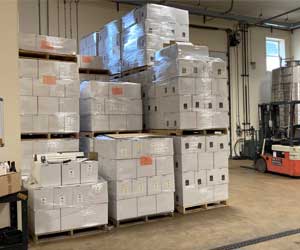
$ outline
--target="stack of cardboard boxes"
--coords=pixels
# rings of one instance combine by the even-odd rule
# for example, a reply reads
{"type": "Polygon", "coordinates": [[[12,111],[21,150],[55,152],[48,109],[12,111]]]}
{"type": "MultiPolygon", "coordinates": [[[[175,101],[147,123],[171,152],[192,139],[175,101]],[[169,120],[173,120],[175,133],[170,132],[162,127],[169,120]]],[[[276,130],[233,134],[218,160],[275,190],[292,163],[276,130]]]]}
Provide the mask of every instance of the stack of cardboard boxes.
{"type": "Polygon", "coordinates": [[[227,135],[214,135],[208,136],[192,135],[190,136],[178,136],[174,137],[175,163],[175,181],[176,185],[175,202],[179,209],[190,207],[222,201],[226,201],[228,197],[228,149],[229,151],[227,135]]]}
{"type": "Polygon", "coordinates": [[[29,222],[31,234],[37,236],[55,232],[68,231],[83,228],[102,225],[106,225],[108,221],[107,212],[108,206],[107,183],[104,179],[98,177],[98,161],[77,161],[73,160],[65,163],[36,162],[32,170],[32,181],[36,184],[28,185],[27,187],[29,191],[29,222]]]}
{"type": "MultiPolygon", "coordinates": [[[[294,62],[290,62],[286,67],[281,67],[272,71],[272,101],[276,102],[287,101],[291,101],[300,100],[300,66],[294,62]]],[[[286,106],[279,107],[280,117],[280,125],[283,127],[289,126],[290,120],[290,107],[286,106]]],[[[300,112],[299,105],[295,106],[296,111],[295,123],[300,123],[300,112]]]]}
{"type": "MultiPolygon", "coordinates": [[[[78,66],[76,62],[38,59],[20,57],[19,62],[20,104],[21,116],[21,134],[46,134],[57,133],[55,134],[75,133],[79,133],[79,79],[78,66]]],[[[19,36],[19,46],[26,57],[26,51],[29,51],[31,56],[40,57],[44,55],[63,55],[68,58],[76,60],[76,41],[71,39],[52,37],[21,33],[19,36]]],[[[22,174],[29,175],[33,154],[38,153],[73,151],[79,151],[79,144],[78,139],[74,139],[71,146],[68,139],[66,141],[62,140],[53,140],[22,141],[24,170],[22,174]]],[[[36,135],[34,138],[43,138],[36,135]]]]}
{"type": "Polygon", "coordinates": [[[95,149],[98,154],[100,166],[99,173],[108,180],[109,200],[109,217],[115,221],[119,221],[144,216],[165,213],[169,213],[174,211],[174,193],[175,189],[174,178],[173,149],[173,142],[172,138],[167,138],[145,134],[127,134],[125,135],[116,135],[100,136],[96,138],[95,149]]]}

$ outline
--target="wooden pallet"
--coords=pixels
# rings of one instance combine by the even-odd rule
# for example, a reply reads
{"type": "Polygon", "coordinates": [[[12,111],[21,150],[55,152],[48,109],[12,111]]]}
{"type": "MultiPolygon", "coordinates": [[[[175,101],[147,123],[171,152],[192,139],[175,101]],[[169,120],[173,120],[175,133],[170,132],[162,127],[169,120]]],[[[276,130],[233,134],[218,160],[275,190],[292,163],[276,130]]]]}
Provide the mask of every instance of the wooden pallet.
{"type": "Polygon", "coordinates": [[[146,65],[144,66],[139,67],[125,71],[122,72],[122,76],[126,76],[134,74],[145,71],[151,67],[151,66],[146,65]]]}
{"type": "Polygon", "coordinates": [[[80,237],[93,235],[110,231],[114,227],[106,225],[100,225],[102,226],[98,226],[83,228],[70,230],[55,232],[45,234],[37,235],[31,235],[32,238],[34,243],[36,244],[53,241],[69,239],[72,238],[76,238],[80,237]]]}
{"type": "Polygon", "coordinates": [[[68,61],[73,62],[77,62],[77,57],[76,55],[64,54],[60,54],[47,52],[37,51],[26,50],[20,49],[19,52],[19,57],[26,58],[42,59],[51,60],[68,61]]]}
{"type": "Polygon", "coordinates": [[[100,131],[84,132],[80,132],[80,137],[87,137],[92,138],[96,137],[100,135],[111,134],[133,134],[140,133],[143,131],[139,130],[135,130],[137,131],[100,131]]]}
{"type": "Polygon", "coordinates": [[[91,69],[83,68],[79,68],[79,73],[86,74],[90,74],[105,75],[109,75],[110,71],[109,73],[109,70],[101,69],[91,69]]]}
{"type": "Polygon", "coordinates": [[[186,214],[193,213],[201,211],[205,211],[207,210],[214,209],[222,207],[224,207],[228,206],[228,204],[227,200],[223,201],[222,201],[210,203],[198,205],[193,206],[185,207],[178,205],[176,205],[176,211],[181,214],[186,214]]]}
{"type": "Polygon", "coordinates": [[[74,138],[79,139],[79,133],[22,133],[21,136],[22,141],[24,139],[57,139],[70,138],[74,138]]]}
{"type": "Polygon", "coordinates": [[[116,220],[112,218],[109,218],[109,220],[112,224],[114,226],[117,228],[122,227],[127,227],[141,224],[158,221],[172,217],[174,217],[174,212],[168,212],[164,213],[156,214],[152,215],[142,216],[134,218],[121,220],[116,220]]]}
{"type": "Polygon", "coordinates": [[[179,136],[186,135],[209,135],[228,134],[228,129],[226,128],[222,128],[218,129],[214,129],[196,130],[189,130],[171,129],[151,129],[148,131],[149,133],[165,135],[175,135],[179,136]]]}

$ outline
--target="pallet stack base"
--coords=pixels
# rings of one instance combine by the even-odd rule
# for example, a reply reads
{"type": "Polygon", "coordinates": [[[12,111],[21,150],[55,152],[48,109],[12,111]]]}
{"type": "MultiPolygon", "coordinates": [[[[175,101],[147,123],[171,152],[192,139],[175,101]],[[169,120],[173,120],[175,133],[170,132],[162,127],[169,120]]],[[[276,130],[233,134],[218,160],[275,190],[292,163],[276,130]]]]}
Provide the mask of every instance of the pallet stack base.
{"type": "Polygon", "coordinates": [[[55,232],[45,234],[37,235],[31,235],[32,239],[35,244],[43,243],[53,241],[68,239],[75,238],[103,233],[110,231],[113,227],[106,225],[101,225],[99,226],[95,226],[70,230],[55,232]]]}
{"type": "Polygon", "coordinates": [[[174,217],[174,212],[170,212],[168,213],[163,213],[151,215],[143,216],[130,219],[118,220],[112,219],[114,218],[109,218],[109,220],[116,228],[123,227],[128,227],[140,224],[159,221],[170,218],[170,217],[174,217]]]}
{"type": "Polygon", "coordinates": [[[223,207],[227,207],[228,205],[228,201],[226,200],[224,201],[222,201],[205,204],[198,205],[192,206],[183,207],[183,206],[176,205],[176,211],[181,214],[188,214],[197,212],[206,211],[212,209],[220,208],[223,207]]]}

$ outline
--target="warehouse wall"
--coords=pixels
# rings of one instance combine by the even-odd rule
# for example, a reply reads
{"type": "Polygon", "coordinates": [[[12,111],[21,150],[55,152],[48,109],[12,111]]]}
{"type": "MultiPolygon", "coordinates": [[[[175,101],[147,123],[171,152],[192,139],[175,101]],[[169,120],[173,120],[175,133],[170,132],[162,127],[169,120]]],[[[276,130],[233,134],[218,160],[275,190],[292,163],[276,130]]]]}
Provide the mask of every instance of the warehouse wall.
{"type": "MultiPolygon", "coordinates": [[[[0,52],[1,56],[0,65],[0,95],[4,100],[4,140],[5,146],[0,148],[0,161],[15,160],[18,167],[20,163],[21,148],[20,150],[20,136],[19,113],[19,90],[17,76],[18,78],[17,61],[17,47],[18,49],[17,41],[18,21],[17,0],[1,0],[0,7],[0,31],[6,39],[0,39],[0,52]]],[[[0,206],[0,228],[8,223],[8,206],[0,206]]]]}
{"type": "MultiPolygon", "coordinates": [[[[286,55],[288,58],[291,54],[291,37],[290,32],[274,30],[252,27],[249,31],[249,44],[250,61],[255,62],[254,66],[250,68],[250,75],[251,115],[250,113],[251,122],[257,129],[258,125],[257,108],[258,103],[270,100],[271,74],[266,72],[265,45],[266,36],[285,39],[286,43],[286,55]]],[[[124,5],[120,5],[120,13],[116,9],[116,4],[103,0],[80,0],[79,9],[79,38],[93,31],[99,30],[105,23],[119,17],[127,11],[133,8],[133,6],[124,5]]],[[[190,33],[191,41],[196,44],[205,45],[209,46],[210,51],[216,52],[221,56],[226,58],[226,43],[227,41],[226,32],[204,29],[192,28],[190,33]]],[[[33,32],[38,33],[38,21],[37,0],[19,0],[20,24],[20,30],[26,32],[33,32]]],[[[243,123],[242,100],[242,90],[240,86],[238,89],[237,81],[238,77],[236,76],[237,66],[241,64],[240,59],[239,62],[235,59],[236,49],[231,49],[231,83],[232,87],[231,91],[232,99],[232,117],[233,131],[235,131],[238,121],[237,108],[238,98],[240,105],[240,123],[243,123]],[[240,98],[236,95],[239,88],[240,98]]],[[[190,23],[199,25],[203,25],[234,29],[238,23],[217,19],[209,20],[206,24],[203,24],[203,17],[195,16],[190,16],[190,23]]],[[[58,35],[57,5],[57,1],[49,1],[50,17],[50,24],[49,35],[58,35]]],[[[42,16],[41,27],[44,34],[47,32],[47,25],[45,12],[46,0],[41,0],[42,8],[42,16]]],[[[60,35],[65,35],[63,5],[63,0],[60,0],[60,35]]],[[[73,2],[72,27],[72,37],[76,39],[75,5],[73,2]]],[[[67,6],[67,37],[70,37],[70,26],[69,3],[67,6]]],[[[232,134],[235,140],[235,133],[232,134]]]]}
{"type": "Polygon", "coordinates": [[[295,60],[300,60],[300,29],[296,29],[298,30],[294,30],[291,36],[292,42],[292,54],[295,60]]]}

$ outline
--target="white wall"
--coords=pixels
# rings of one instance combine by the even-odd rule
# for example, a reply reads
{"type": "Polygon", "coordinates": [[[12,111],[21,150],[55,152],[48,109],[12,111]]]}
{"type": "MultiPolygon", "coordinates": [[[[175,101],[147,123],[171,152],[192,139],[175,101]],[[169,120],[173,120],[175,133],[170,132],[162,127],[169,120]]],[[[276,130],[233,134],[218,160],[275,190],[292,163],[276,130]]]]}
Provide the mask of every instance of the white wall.
{"type": "MultiPolygon", "coordinates": [[[[18,51],[17,37],[18,25],[18,21],[17,0],[0,0],[0,31],[3,35],[0,41],[0,53],[1,57],[0,64],[0,95],[4,100],[4,140],[5,146],[0,148],[0,161],[16,161],[18,167],[20,164],[21,153],[20,144],[20,132],[19,109],[19,100],[18,71],[17,65],[18,51]]],[[[8,221],[8,206],[0,206],[0,228],[7,225],[8,221]]]]}
{"type": "MultiPolygon", "coordinates": [[[[269,101],[270,97],[271,75],[266,72],[265,53],[265,40],[266,36],[285,39],[287,57],[291,56],[291,32],[274,30],[262,28],[253,27],[249,29],[249,48],[250,56],[249,60],[255,62],[255,67],[250,69],[250,87],[251,123],[258,129],[258,124],[257,107],[258,103],[269,101]]],[[[133,8],[133,6],[124,5],[120,5],[120,12],[117,12],[115,4],[108,1],[100,0],[81,0],[79,6],[79,37],[100,29],[105,23],[117,18],[127,11],[133,8]]],[[[191,42],[197,44],[209,46],[210,51],[214,51],[226,53],[226,44],[227,40],[225,32],[212,30],[191,28],[190,32],[191,42]]],[[[20,26],[20,31],[38,33],[37,0],[19,0],[20,26]]],[[[231,77],[232,113],[233,135],[235,139],[235,133],[237,121],[237,91],[238,87],[237,80],[239,78],[240,104],[240,117],[242,123],[243,117],[242,106],[242,94],[241,79],[236,75],[237,65],[241,65],[241,60],[237,61],[235,58],[235,49],[231,49],[231,77]]],[[[200,25],[212,26],[232,29],[236,28],[237,23],[218,19],[214,19],[204,24],[203,23],[203,18],[198,16],[190,16],[190,23],[200,25]]],[[[58,35],[57,14],[57,1],[50,1],[50,35],[58,35]]],[[[60,0],[60,35],[64,36],[64,29],[63,0],[60,0]]],[[[73,2],[73,27],[73,38],[76,38],[75,11],[75,5],[73,2]]],[[[67,37],[70,37],[69,12],[69,3],[67,6],[67,37]]],[[[46,34],[46,15],[42,15],[42,33],[46,34]]],[[[45,11],[45,0],[41,0],[44,14],[45,11]]],[[[299,50],[299,58],[300,56],[300,48],[299,50]]],[[[300,34],[297,35],[300,39],[300,34]]]]}
{"type": "Polygon", "coordinates": [[[293,31],[291,36],[292,42],[292,54],[295,60],[300,60],[300,29],[298,29],[293,31]]]}

